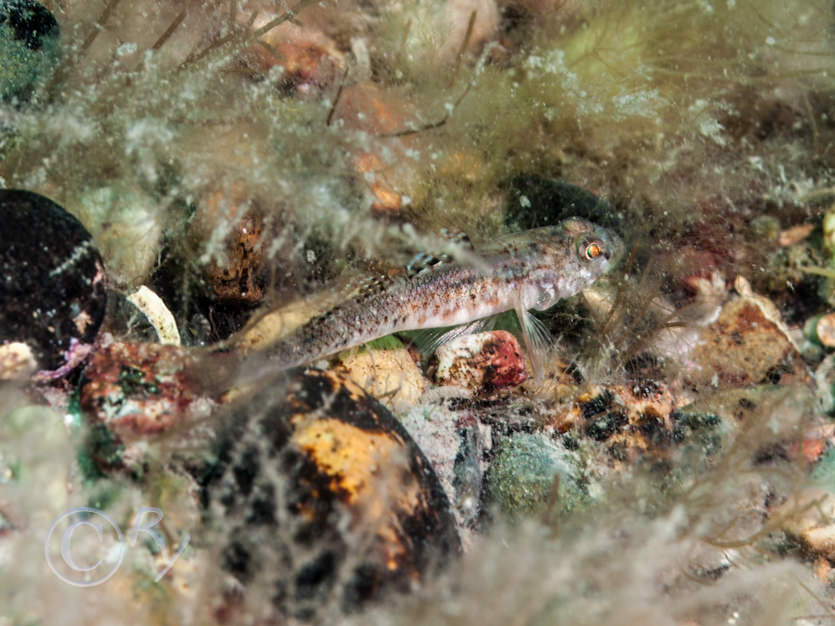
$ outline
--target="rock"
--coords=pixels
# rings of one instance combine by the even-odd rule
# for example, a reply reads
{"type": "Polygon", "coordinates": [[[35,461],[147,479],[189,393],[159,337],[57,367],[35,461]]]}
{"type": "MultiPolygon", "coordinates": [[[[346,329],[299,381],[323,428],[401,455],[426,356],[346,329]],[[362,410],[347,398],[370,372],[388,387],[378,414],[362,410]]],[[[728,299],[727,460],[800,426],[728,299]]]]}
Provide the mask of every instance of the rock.
{"type": "Polygon", "coordinates": [[[31,349],[27,344],[18,342],[6,343],[0,346],[0,380],[22,380],[26,379],[34,373],[38,367],[31,349]]]}
{"type": "Polygon", "coordinates": [[[359,185],[367,186],[371,201],[371,210],[380,215],[395,215],[409,204],[418,204],[427,192],[420,183],[420,161],[415,155],[419,153],[423,140],[418,133],[397,137],[385,136],[410,129],[420,128],[424,123],[411,105],[395,92],[387,91],[369,80],[358,84],[346,86],[342,91],[339,101],[334,105],[333,118],[347,129],[367,132],[370,138],[361,147],[352,149],[350,155],[359,185]]]}
{"type": "Polygon", "coordinates": [[[210,241],[220,233],[224,235],[223,241],[214,244],[200,261],[205,261],[205,278],[214,300],[241,304],[256,305],[263,299],[268,282],[269,271],[264,253],[264,243],[273,234],[265,229],[265,224],[257,203],[243,182],[239,180],[229,186],[211,192],[199,206],[191,230],[193,235],[210,241]]]}
{"type": "Polygon", "coordinates": [[[825,347],[831,348],[835,346],[835,313],[830,313],[823,315],[819,315],[812,318],[804,325],[804,335],[811,341],[816,342],[825,347]]]}
{"type": "Polygon", "coordinates": [[[192,388],[184,371],[189,359],[185,350],[177,346],[148,343],[112,343],[96,351],[84,371],[84,378],[80,391],[80,405],[93,421],[106,426],[117,443],[134,442],[165,433],[176,427],[184,427],[189,419],[205,413],[210,403],[192,388]]]}
{"type": "Polygon", "coordinates": [[[740,296],[725,304],[716,320],[703,330],[685,363],[687,380],[692,384],[719,387],[731,387],[767,383],[809,382],[810,377],[799,352],[788,333],[773,303],[763,297],[752,293],[746,281],[738,279],[736,285],[740,296]]]}
{"type": "Polygon", "coordinates": [[[835,448],[830,448],[819,460],[816,464],[811,474],[812,481],[829,492],[835,495],[835,448]]]}
{"type": "MultiPolygon", "coordinates": [[[[285,22],[263,34],[259,39],[246,48],[243,59],[248,71],[276,80],[278,88],[287,93],[317,95],[337,80],[346,64],[345,56],[334,41],[315,24],[309,24],[306,20],[304,25],[291,21],[285,22]]],[[[278,17],[268,9],[260,12],[252,27],[259,28],[278,17]]]]}
{"type": "MultiPolygon", "coordinates": [[[[0,490],[3,494],[0,503],[0,514],[6,517],[7,529],[25,530],[26,536],[35,529],[47,529],[52,521],[69,506],[70,498],[68,485],[72,482],[74,447],[61,415],[47,407],[14,403],[4,405],[0,417],[0,490]]],[[[6,554],[0,546],[0,563],[6,554]]],[[[11,563],[6,561],[0,573],[11,563]]],[[[0,530],[0,539],[4,532],[0,530]]]]}
{"type": "Polygon", "coordinates": [[[75,218],[49,199],[31,192],[18,190],[0,190],[0,230],[3,234],[3,245],[0,252],[0,343],[25,342],[32,350],[45,378],[61,376],[77,365],[87,353],[99,330],[106,308],[105,276],[101,257],[85,227],[75,218]]]}
{"type": "Polygon", "coordinates": [[[268,272],[263,256],[264,228],[263,220],[255,214],[247,214],[241,218],[227,238],[225,245],[226,253],[222,262],[214,259],[206,266],[206,280],[214,299],[219,301],[253,305],[260,303],[264,298],[268,272]]]}
{"type": "Polygon", "coordinates": [[[518,385],[527,379],[522,351],[516,338],[507,331],[498,330],[488,332],[463,335],[441,346],[435,353],[430,366],[434,380],[437,384],[461,387],[475,394],[491,393],[501,389],[518,385]]]}
{"type": "Polygon", "coordinates": [[[392,21],[388,27],[398,29],[399,55],[416,71],[425,72],[435,68],[453,65],[462,54],[469,56],[482,49],[486,41],[493,39],[500,24],[500,14],[495,0],[454,0],[446,1],[432,0],[427,2],[387,5],[386,11],[392,21]]]}
{"type": "Polygon", "coordinates": [[[93,189],[80,194],[74,213],[80,220],[89,225],[94,241],[104,257],[110,281],[124,289],[137,287],[147,280],[159,256],[161,235],[163,230],[165,215],[158,201],[138,189],[111,186],[93,189]]]}
{"type": "Polygon", "coordinates": [[[796,433],[807,421],[814,408],[814,395],[805,385],[762,385],[738,389],[721,389],[675,411],[670,415],[675,452],[673,456],[674,468],[668,478],[668,482],[691,483],[725,451],[731,449],[738,437],[745,437],[738,450],[761,463],[780,457],[799,456],[811,453],[814,443],[810,440],[797,444],[793,443],[796,433]],[[746,450],[745,446],[751,446],[759,441],[759,445],[746,450]]]}
{"type": "Polygon", "coordinates": [[[481,426],[474,416],[464,415],[456,423],[459,440],[459,445],[453,467],[453,480],[455,513],[460,525],[465,528],[474,528],[481,510],[480,505],[480,498],[483,482],[484,469],[482,460],[484,449],[484,444],[481,426]]]}
{"type": "Polygon", "coordinates": [[[561,180],[545,178],[534,174],[517,175],[509,181],[505,209],[505,224],[518,230],[525,230],[555,224],[569,216],[581,216],[602,224],[610,224],[617,212],[611,204],[604,199],[583,188],[561,180]]]}
{"type": "Polygon", "coordinates": [[[60,57],[59,46],[59,26],[53,14],[39,3],[32,0],[0,0],[0,100],[24,102],[30,98],[36,85],[46,79],[57,65],[60,57]]]}
{"type": "Polygon", "coordinates": [[[352,609],[393,589],[406,590],[427,576],[433,567],[461,551],[449,504],[429,462],[396,419],[379,403],[353,384],[329,372],[307,369],[257,395],[225,417],[226,429],[218,440],[218,460],[204,483],[204,497],[219,535],[213,542],[221,547],[221,565],[243,588],[243,600],[227,595],[218,610],[243,620],[242,611],[252,610],[263,616],[263,593],[253,594],[254,605],[247,607],[246,589],[266,589],[273,603],[272,615],[334,622],[329,612],[352,609]]]}
{"type": "Polygon", "coordinates": [[[480,510],[480,496],[485,465],[482,460],[485,445],[490,433],[489,427],[481,425],[471,411],[467,409],[457,411],[449,408],[442,397],[430,402],[424,396],[424,401],[399,418],[401,422],[429,460],[453,508],[465,546],[470,538],[465,530],[475,527],[480,510]]]}
{"type": "Polygon", "coordinates": [[[397,413],[401,410],[405,411],[415,405],[426,388],[426,382],[420,369],[406,347],[393,337],[387,337],[357,350],[349,350],[341,355],[338,373],[361,387],[372,396],[397,413]],[[381,342],[386,342],[389,346],[374,348],[381,342]]]}
{"type": "Polygon", "coordinates": [[[487,504],[513,519],[526,515],[543,515],[553,506],[558,510],[568,512],[590,500],[587,482],[582,473],[579,455],[543,434],[518,433],[498,442],[495,455],[485,477],[485,483],[487,504]]]}
{"type": "Polygon", "coordinates": [[[778,244],[784,247],[796,245],[803,241],[814,231],[815,225],[813,224],[800,224],[784,230],[780,232],[778,239],[778,244]]]}
{"type": "Polygon", "coordinates": [[[780,234],[780,223],[778,218],[772,215],[767,215],[763,214],[756,217],[751,220],[749,225],[751,235],[762,243],[767,244],[772,244],[777,241],[780,234]]]}
{"type": "Polygon", "coordinates": [[[783,530],[800,541],[806,549],[804,553],[824,558],[831,563],[835,560],[835,496],[831,489],[831,480],[826,488],[818,487],[809,487],[797,493],[787,502],[772,512],[772,519],[782,519],[781,526],[783,530]]]}
{"type": "Polygon", "coordinates": [[[747,420],[763,420],[774,419],[774,414],[779,413],[779,423],[772,426],[771,431],[788,430],[802,423],[805,417],[814,409],[814,397],[811,391],[806,385],[763,385],[740,388],[719,390],[710,394],[703,394],[700,399],[677,410],[682,413],[709,413],[717,416],[722,420],[731,424],[739,424],[747,420]]]}
{"type": "Polygon", "coordinates": [[[627,385],[592,386],[575,397],[569,406],[565,406],[549,420],[550,424],[562,432],[575,430],[594,441],[601,443],[620,461],[630,462],[641,454],[649,452],[657,456],[665,456],[672,440],[672,426],[669,415],[677,407],[672,393],[663,382],[644,380],[627,385]]]}

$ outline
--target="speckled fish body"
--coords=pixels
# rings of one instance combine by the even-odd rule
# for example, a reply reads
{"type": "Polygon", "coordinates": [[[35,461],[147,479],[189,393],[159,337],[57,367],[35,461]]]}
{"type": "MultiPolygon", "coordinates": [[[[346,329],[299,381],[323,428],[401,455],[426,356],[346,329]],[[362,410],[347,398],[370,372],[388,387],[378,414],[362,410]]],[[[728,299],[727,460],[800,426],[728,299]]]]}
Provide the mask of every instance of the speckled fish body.
{"type": "Polygon", "coordinates": [[[526,231],[502,238],[478,253],[478,263],[451,262],[438,264],[413,273],[406,272],[369,281],[353,296],[306,323],[265,351],[267,370],[283,370],[400,331],[451,326],[470,323],[509,310],[515,310],[519,319],[527,349],[532,352],[537,330],[529,309],[546,310],[561,299],[578,293],[611,268],[624,246],[616,235],[583,219],[571,218],[556,225],[526,231]]]}

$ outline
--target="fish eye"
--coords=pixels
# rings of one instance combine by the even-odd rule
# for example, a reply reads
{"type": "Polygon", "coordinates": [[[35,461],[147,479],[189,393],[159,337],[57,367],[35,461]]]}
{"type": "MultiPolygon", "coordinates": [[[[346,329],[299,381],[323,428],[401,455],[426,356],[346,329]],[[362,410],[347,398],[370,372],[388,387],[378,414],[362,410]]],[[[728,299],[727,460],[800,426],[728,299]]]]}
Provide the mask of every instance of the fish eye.
{"type": "Polygon", "coordinates": [[[583,242],[582,249],[584,258],[588,260],[592,260],[603,254],[603,249],[602,244],[598,241],[593,241],[589,242],[583,242]]]}

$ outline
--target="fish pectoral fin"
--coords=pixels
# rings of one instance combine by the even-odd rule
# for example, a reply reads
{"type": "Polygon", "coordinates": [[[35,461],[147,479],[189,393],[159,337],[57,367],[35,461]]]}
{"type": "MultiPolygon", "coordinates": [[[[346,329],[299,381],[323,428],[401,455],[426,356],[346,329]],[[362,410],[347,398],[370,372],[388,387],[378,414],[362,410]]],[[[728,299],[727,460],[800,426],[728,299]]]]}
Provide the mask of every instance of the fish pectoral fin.
{"type": "Polygon", "coordinates": [[[495,324],[495,316],[473,321],[459,326],[414,330],[401,333],[412,341],[423,355],[431,355],[442,345],[460,336],[492,329],[495,324]]]}
{"type": "Polygon", "coordinates": [[[542,321],[522,306],[518,306],[515,310],[522,331],[523,341],[527,352],[532,364],[534,377],[537,382],[542,382],[544,375],[544,366],[546,353],[553,342],[550,334],[542,321]]]}

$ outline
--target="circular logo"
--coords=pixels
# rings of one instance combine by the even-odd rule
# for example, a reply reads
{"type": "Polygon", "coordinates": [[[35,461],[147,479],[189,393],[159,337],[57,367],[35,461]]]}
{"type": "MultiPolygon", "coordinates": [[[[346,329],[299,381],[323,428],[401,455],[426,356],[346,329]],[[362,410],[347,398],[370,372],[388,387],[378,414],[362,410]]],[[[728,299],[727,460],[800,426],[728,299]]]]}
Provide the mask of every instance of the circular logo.
{"type": "Polygon", "coordinates": [[[126,548],[121,531],[112,519],[102,511],[91,507],[77,507],[66,512],[53,522],[48,531],[44,547],[46,561],[55,575],[66,583],[80,587],[90,587],[104,583],[117,571],[123,559],[126,548]]]}

